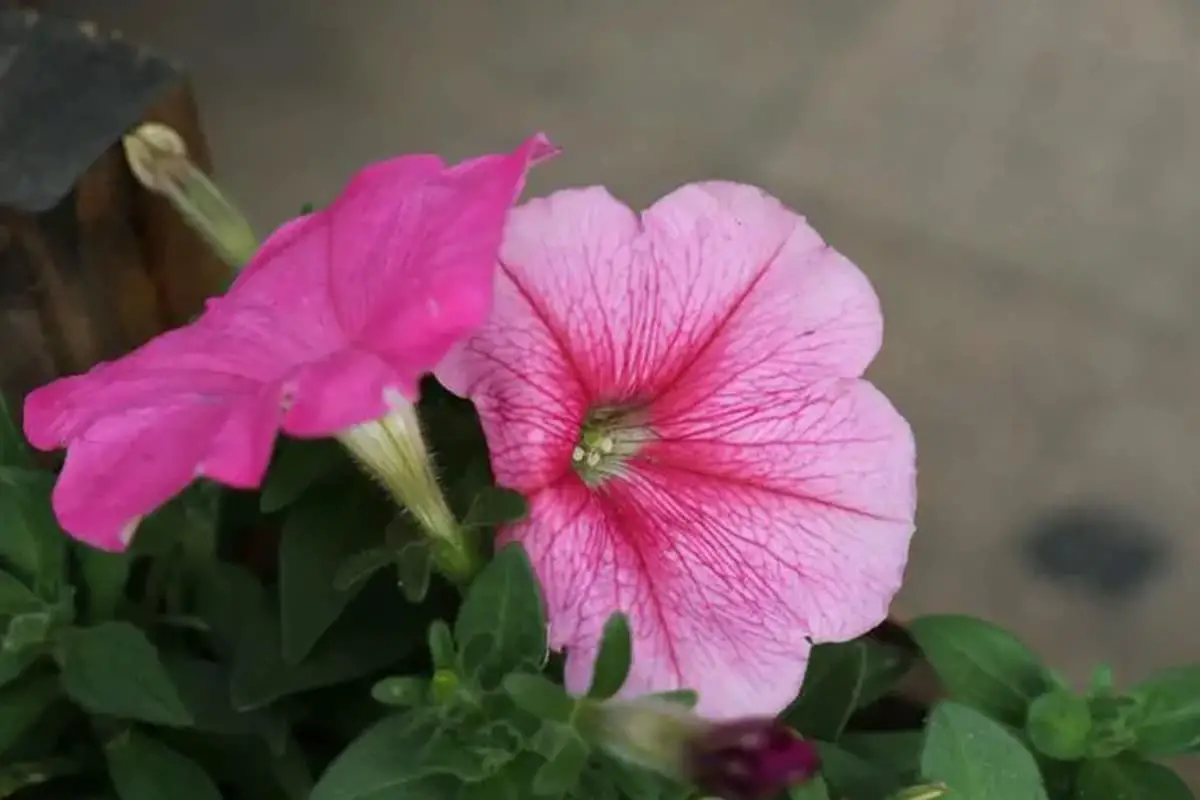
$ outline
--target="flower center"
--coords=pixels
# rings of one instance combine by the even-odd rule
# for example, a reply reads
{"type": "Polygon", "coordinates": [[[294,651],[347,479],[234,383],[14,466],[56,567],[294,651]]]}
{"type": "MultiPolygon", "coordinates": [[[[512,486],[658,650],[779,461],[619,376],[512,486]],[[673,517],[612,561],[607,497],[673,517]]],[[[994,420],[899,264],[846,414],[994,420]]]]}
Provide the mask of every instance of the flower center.
{"type": "Polygon", "coordinates": [[[609,408],[595,408],[588,413],[581,428],[580,436],[572,453],[572,466],[588,485],[597,485],[609,477],[621,474],[625,462],[637,452],[649,437],[648,431],[637,424],[635,413],[629,409],[609,408]]]}

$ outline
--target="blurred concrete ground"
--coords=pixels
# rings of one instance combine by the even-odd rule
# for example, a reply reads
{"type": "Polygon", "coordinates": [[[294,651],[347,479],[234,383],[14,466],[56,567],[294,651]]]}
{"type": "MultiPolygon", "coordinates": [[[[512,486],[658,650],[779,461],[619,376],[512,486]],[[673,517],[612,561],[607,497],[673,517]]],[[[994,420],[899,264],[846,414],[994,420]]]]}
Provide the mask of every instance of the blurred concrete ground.
{"type": "Polygon", "coordinates": [[[264,233],[308,201],[323,202],[362,162],[402,151],[431,150],[457,157],[509,146],[534,129],[545,129],[567,148],[567,157],[537,173],[532,190],[599,181],[641,204],[687,180],[717,177],[760,183],[807,214],[832,243],[862,265],[880,290],[890,329],[874,374],[916,426],[921,455],[920,529],[901,606],[905,612],[968,611],[1009,625],[1074,678],[1104,660],[1130,681],[1166,663],[1200,659],[1200,636],[1190,616],[1200,601],[1200,491],[1200,317],[1194,312],[1200,289],[1200,8],[1185,0],[759,0],[753,3],[610,0],[403,3],[380,0],[216,0],[192,4],[121,0],[54,0],[48,10],[94,19],[179,58],[193,74],[220,175],[264,233]],[[1055,514],[1076,508],[1078,520],[1053,523],[1055,514]],[[1053,528],[1032,554],[1029,535],[1053,528]]]}

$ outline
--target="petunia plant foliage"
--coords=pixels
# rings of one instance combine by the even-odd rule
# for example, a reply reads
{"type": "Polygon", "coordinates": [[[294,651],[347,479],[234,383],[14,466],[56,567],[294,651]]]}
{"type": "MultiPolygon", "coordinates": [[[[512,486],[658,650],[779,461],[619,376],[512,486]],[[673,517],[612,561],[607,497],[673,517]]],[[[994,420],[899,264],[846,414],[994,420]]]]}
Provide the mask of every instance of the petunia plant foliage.
{"type": "Polygon", "coordinates": [[[864,373],[883,341],[880,304],[865,275],[781,202],[755,186],[708,181],[677,188],[639,214],[596,186],[522,200],[527,171],[559,154],[548,138],[536,134],[513,150],[449,165],[433,155],[407,155],[364,167],[328,205],[306,209],[256,247],[231,202],[177,150],[154,146],[162,130],[130,134],[134,175],[167,196],[231,265],[231,284],[193,321],[116,360],[56,381],[0,408],[0,798],[106,800],[522,800],[526,798],[796,800],[1179,800],[1193,795],[1164,759],[1200,753],[1200,666],[1181,667],[1128,687],[1100,668],[1089,686],[1072,688],[1010,634],[984,621],[950,614],[889,623],[915,526],[915,446],[908,423],[864,373]],[[912,673],[931,667],[941,691],[915,702],[912,673]]]}

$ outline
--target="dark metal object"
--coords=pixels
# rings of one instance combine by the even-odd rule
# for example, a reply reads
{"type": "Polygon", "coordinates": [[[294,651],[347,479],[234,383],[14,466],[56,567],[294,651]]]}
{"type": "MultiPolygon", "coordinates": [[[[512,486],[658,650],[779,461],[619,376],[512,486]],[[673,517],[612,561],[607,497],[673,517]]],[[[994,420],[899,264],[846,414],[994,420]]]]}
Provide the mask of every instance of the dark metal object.
{"type": "Polygon", "coordinates": [[[66,196],[77,180],[132,124],[140,121],[147,110],[183,78],[172,63],[116,36],[102,35],[94,25],[46,17],[34,11],[0,10],[0,205],[36,213],[47,211],[66,196]]]}

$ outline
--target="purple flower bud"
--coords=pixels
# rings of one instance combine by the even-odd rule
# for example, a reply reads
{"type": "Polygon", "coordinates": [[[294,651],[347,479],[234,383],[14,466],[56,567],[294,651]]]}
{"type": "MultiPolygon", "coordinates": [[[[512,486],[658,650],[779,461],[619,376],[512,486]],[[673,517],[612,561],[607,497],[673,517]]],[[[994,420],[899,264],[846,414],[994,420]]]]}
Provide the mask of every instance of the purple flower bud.
{"type": "Polygon", "coordinates": [[[802,739],[789,727],[772,718],[755,718],[715,724],[703,735],[688,742],[684,762],[684,772],[702,791],[729,800],[765,800],[776,797],[789,786],[806,782],[816,775],[820,766],[820,757],[815,745],[802,739]]]}
{"type": "Polygon", "coordinates": [[[705,793],[727,800],[766,800],[774,797],[789,786],[806,782],[819,771],[820,761],[816,746],[802,739],[784,723],[772,718],[753,718],[724,722],[703,719],[685,708],[649,698],[630,701],[611,701],[589,707],[594,735],[597,741],[615,755],[674,778],[691,783],[705,793]]]}

